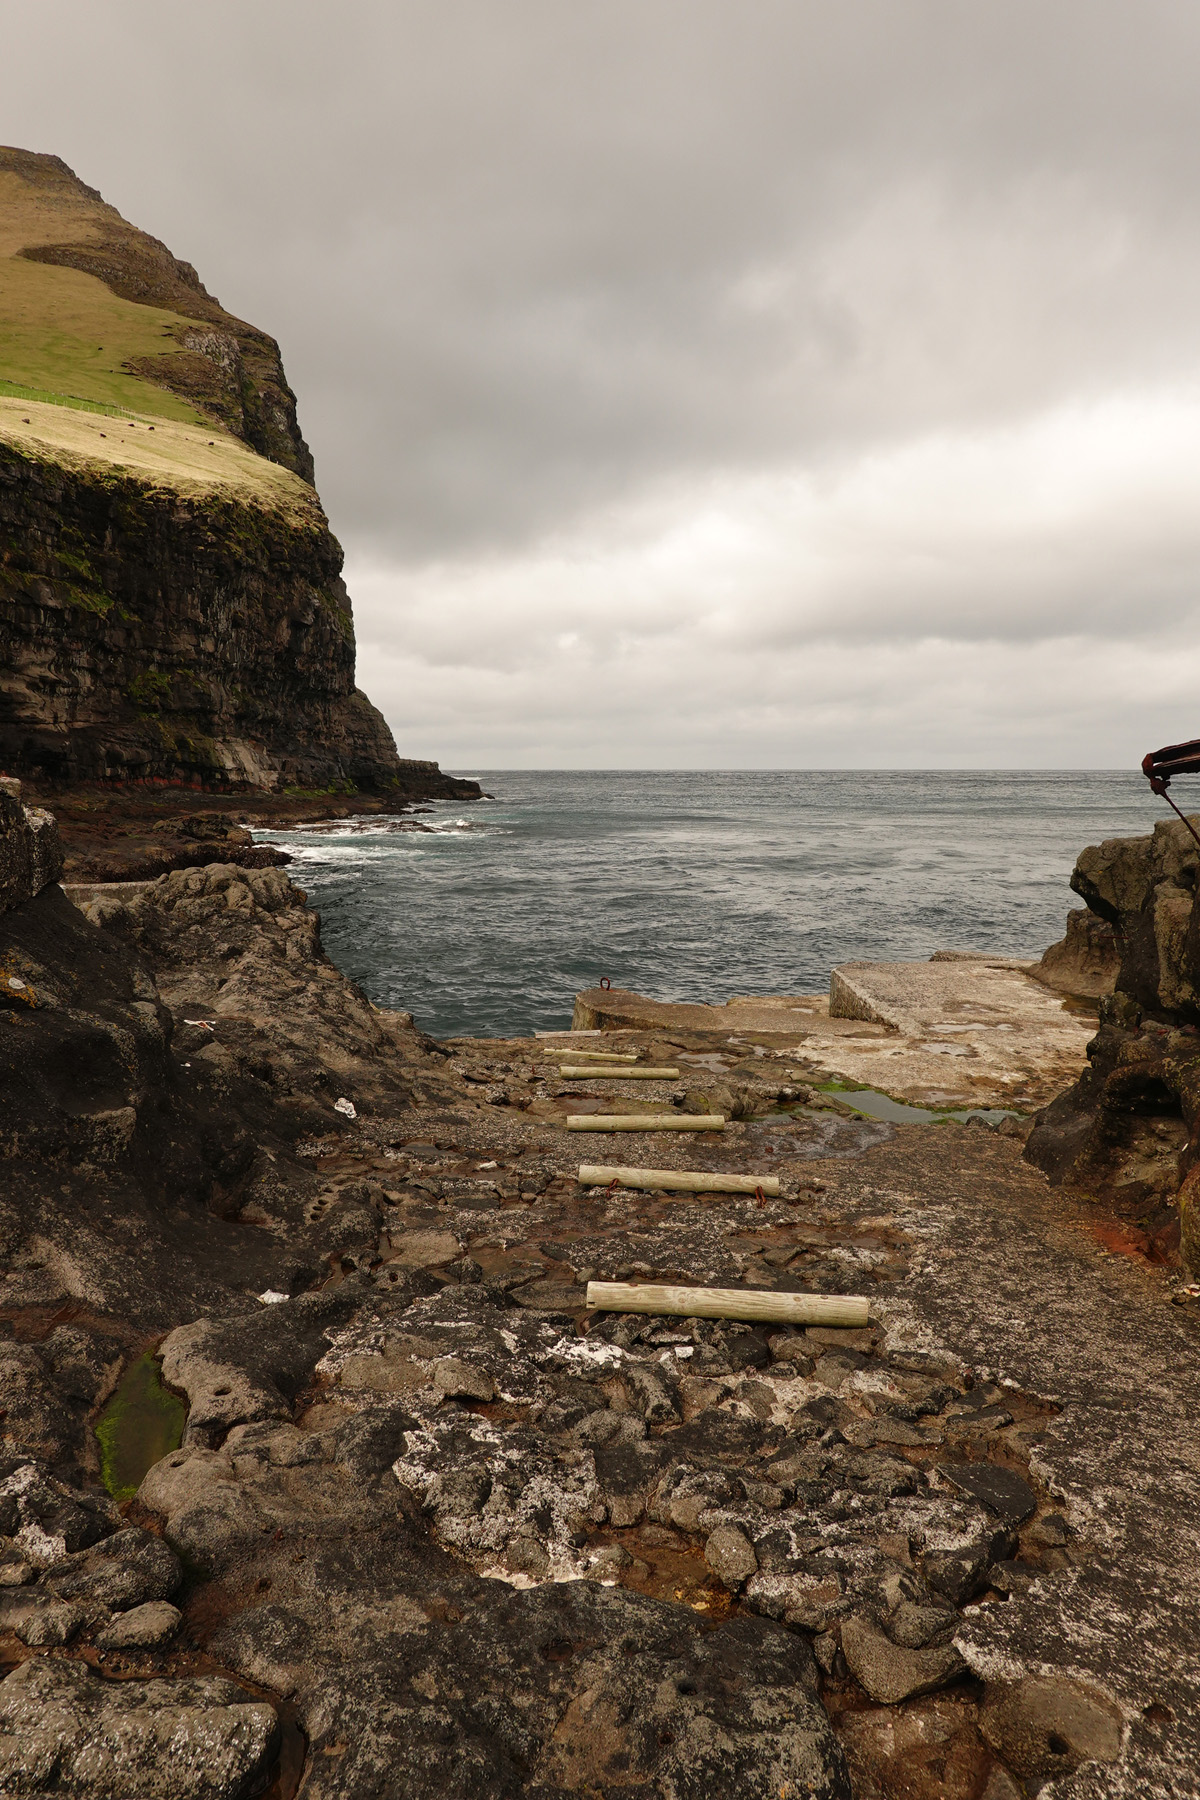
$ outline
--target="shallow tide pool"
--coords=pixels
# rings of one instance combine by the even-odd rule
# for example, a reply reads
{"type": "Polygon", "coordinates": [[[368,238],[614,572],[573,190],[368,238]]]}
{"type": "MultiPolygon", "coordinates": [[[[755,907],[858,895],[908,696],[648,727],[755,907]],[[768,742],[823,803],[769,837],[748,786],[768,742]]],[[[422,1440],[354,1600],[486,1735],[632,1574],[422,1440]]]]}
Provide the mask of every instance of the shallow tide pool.
{"type": "Polygon", "coordinates": [[[159,1364],[153,1353],[146,1353],[129,1366],[94,1429],[100,1449],[102,1481],[113,1499],[119,1502],[132,1498],[150,1467],[180,1446],[187,1413],[185,1403],[162,1385],[159,1364]]]}

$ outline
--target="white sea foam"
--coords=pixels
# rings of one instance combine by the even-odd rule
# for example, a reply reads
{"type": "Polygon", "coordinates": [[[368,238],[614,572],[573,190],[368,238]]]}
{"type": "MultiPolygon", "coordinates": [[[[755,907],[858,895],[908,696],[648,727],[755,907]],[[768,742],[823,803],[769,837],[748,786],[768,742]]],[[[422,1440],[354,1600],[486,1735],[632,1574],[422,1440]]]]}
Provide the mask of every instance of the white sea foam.
{"type": "Polygon", "coordinates": [[[391,852],[387,850],[374,850],[367,847],[327,845],[318,846],[296,845],[292,852],[296,861],[304,866],[330,864],[349,866],[385,861],[391,852]]]}

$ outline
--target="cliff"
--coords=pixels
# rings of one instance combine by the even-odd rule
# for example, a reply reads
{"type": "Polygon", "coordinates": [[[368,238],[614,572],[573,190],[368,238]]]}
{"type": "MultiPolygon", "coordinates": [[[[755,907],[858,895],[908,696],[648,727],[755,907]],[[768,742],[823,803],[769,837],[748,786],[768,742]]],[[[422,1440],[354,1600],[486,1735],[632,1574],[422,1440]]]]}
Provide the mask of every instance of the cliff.
{"type": "Polygon", "coordinates": [[[175,783],[212,790],[464,793],[430,764],[402,764],[384,719],[355,685],[354,627],[340,553],[311,482],[312,467],[274,339],[228,315],[166,247],[132,227],[56,159],[0,148],[0,764],[0,768],[48,784],[175,783]]]}
{"type": "Polygon", "coordinates": [[[194,434],[187,428],[129,420],[66,412],[72,442],[58,424],[64,409],[24,402],[24,439],[12,432],[12,402],[0,399],[0,649],[6,672],[0,703],[0,761],[12,772],[67,782],[165,780],[212,786],[381,786],[399,780],[399,762],[385,722],[354,684],[355,645],[350,607],[340,576],[341,556],[311,489],[226,439],[211,477],[181,472],[169,459],[192,451],[194,434]],[[116,462],[123,452],[136,458],[138,435],[151,439],[140,459],[116,462]]]}

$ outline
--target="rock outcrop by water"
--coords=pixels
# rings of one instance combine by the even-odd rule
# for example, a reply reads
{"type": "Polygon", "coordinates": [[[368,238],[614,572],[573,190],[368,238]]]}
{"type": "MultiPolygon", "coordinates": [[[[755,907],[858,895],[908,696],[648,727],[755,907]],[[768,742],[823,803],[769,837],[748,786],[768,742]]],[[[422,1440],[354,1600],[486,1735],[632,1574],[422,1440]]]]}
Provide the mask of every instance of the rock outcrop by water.
{"type": "Polygon", "coordinates": [[[1182,822],[1160,822],[1146,838],[1107,840],[1080,853],[1071,882],[1097,921],[1112,930],[1121,957],[1113,991],[1099,1002],[1099,1030],[1089,1046],[1089,1066],[1078,1082],[1040,1114],[1026,1150],[1028,1158],[1055,1182],[1069,1181],[1113,1205],[1131,1230],[1163,1257],[1171,1255],[1182,1217],[1184,1256],[1200,1273],[1200,1237],[1195,1212],[1197,1128],[1200,1124],[1200,913],[1195,906],[1200,851],[1182,822]]]}
{"type": "Polygon", "coordinates": [[[1120,967],[1121,955],[1113,924],[1107,919],[1086,909],[1075,909],[1068,913],[1064,938],[1049,947],[1029,972],[1044,984],[1072,997],[1097,1000],[1112,993],[1120,967]]]}

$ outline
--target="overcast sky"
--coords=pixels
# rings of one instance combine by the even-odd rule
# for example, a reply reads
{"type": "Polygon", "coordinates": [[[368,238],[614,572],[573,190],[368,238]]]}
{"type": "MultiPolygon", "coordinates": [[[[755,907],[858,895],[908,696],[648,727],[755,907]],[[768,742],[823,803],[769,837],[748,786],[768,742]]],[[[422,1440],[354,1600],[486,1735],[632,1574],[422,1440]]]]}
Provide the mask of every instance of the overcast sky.
{"type": "Polygon", "coordinates": [[[255,0],[0,0],[0,140],[61,155],[122,212],[190,261],[223,304],[278,336],[356,605],[360,682],[386,713],[402,751],[455,767],[1116,766],[1200,725],[1200,8],[1169,0],[255,0]]]}

